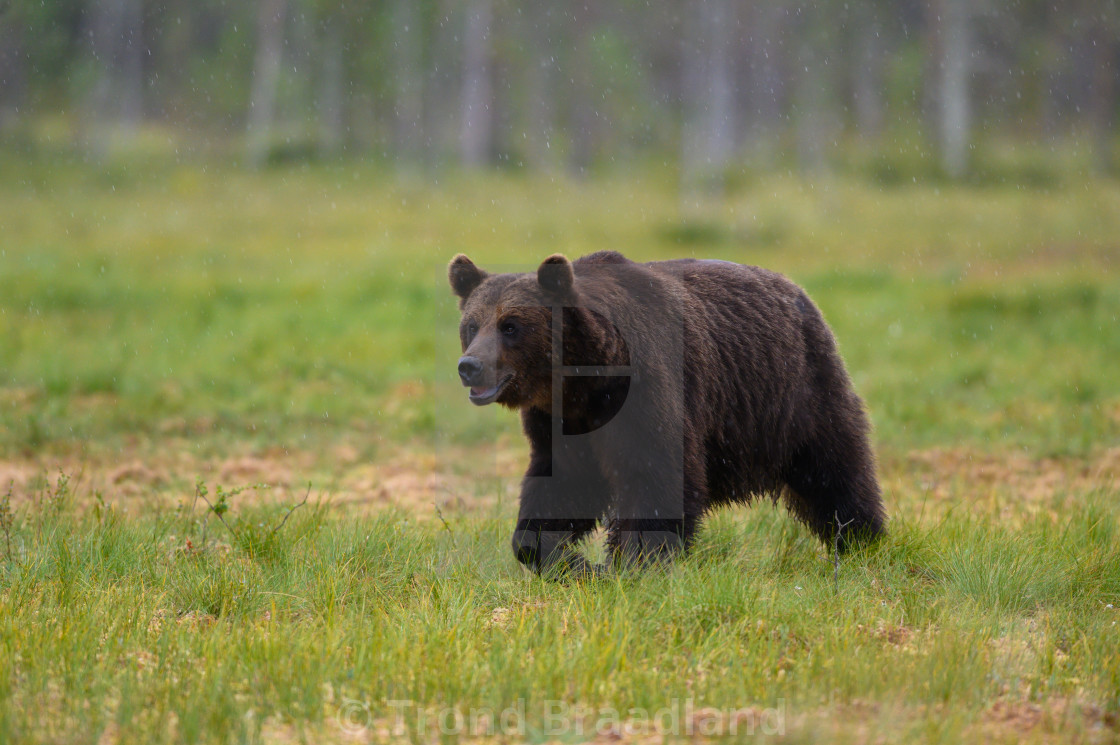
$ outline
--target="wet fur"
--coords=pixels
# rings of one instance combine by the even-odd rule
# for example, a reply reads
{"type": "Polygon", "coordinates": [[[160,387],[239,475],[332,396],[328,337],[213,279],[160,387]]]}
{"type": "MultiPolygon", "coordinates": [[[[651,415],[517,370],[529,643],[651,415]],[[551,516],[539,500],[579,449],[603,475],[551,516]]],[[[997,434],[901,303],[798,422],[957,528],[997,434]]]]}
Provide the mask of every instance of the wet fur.
{"type": "Polygon", "coordinates": [[[673,553],[669,533],[687,548],[703,516],[713,505],[749,502],[758,495],[779,499],[823,541],[831,540],[838,520],[842,526],[841,545],[883,534],[885,518],[870,442],[868,420],[820,311],[800,288],[781,275],[760,268],[715,261],[681,260],[637,264],[614,252],[600,252],[569,263],[562,257],[550,257],[536,274],[487,274],[460,256],[450,266],[451,286],[460,297],[464,328],[474,322],[489,339],[463,338],[464,350],[488,342],[495,376],[511,370],[515,377],[496,402],[519,410],[532,453],[521,496],[521,517],[513,542],[518,558],[538,571],[570,553],[570,547],[603,520],[608,526],[608,545],[614,556],[629,559],[673,553]],[[546,305],[564,304],[564,365],[634,365],[632,378],[565,378],[563,393],[563,429],[566,434],[589,432],[585,437],[563,439],[563,447],[552,447],[551,310],[546,305]],[[514,314],[525,332],[516,344],[491,343],[498,324],[514,314]],[[625,421],[599,428],[615,415],[620,394],[628,397],[625,421]],[[680,350],[665,351],[666,328],[680,328],[680,350]],[[669,494],[666,483],[677,483],[681,490],[669,494]],[[665,520],[649,519],[655,514],[676,516],[665,520]]]}

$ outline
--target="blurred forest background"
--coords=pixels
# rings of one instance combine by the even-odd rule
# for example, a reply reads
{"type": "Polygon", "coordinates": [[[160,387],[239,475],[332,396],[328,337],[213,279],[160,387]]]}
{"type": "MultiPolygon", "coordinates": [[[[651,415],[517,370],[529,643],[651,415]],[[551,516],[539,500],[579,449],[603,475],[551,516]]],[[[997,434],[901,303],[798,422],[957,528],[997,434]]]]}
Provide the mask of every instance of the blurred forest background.
{"type": "Polygon", "coordinates": [[[98,158],[153,131],[170,136],[182,158],[217,150],[245,164],[342,156],[379,158],[395,167],[422,172],[455,165],[570,172],[578,175],[647,162],[679,168],[682,185],[718,188],[742,169],[840,170],[857,167],[884,181],[929,178],[1026,180],[1046,178],[1048,163],[1062,162],[1100,173],[1115,172],[1120,20],[1115,0],[993,2],[989,0],[827,0],[805,4],[782,0],[627,1],[610,3],[501,0],[63,0],[7,0],[0,4],[0,134],[8,145],[29,147],[44,131],[98,158]]]}
{"type": "Polygon", "coordinates": [[[898,454],[947,442],[1085,453],[1120,433],[1120,403],[1114,394],[1120,310],[1120,25],[1117,0],[999,3],[989,0],[742,1],[554,3],[513,0],[0,0],[0,485],[5,454],[22,453],[27,484],[47,451],[182,449],[177,437],[210,451],[281,444],[327,453],[313,438],[349,440],[360,452],[443,437],[471,447],[509,432],[507,418],[468,410],[454,369],[456,309],[445,282],[446,261],[460,251],[491,268],[614,247],[639,261],[699,255],[767,266],[802,283],[824,310],[875,418],[878,436],[898,454]]]}

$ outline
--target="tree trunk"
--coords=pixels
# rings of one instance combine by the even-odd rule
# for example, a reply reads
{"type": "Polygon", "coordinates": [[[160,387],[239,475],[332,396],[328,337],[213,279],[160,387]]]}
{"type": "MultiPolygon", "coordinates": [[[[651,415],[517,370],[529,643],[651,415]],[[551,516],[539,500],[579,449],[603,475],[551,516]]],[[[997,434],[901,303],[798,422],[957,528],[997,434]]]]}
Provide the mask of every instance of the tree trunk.
{"type": "Polygon", "coordinates": [[[750,35],[750,58],[751,81],[747,112],[749,121],[747,146],[753,160],[764,166],[771,166],[774,161],[774,141],[778,132],[782,131],[787,123],[783,116],[785,91],[781,65],[783,45],[781,21],[785,11],[780,3],[756,3],[751,6],[752,31],[750,35]]]}
{"type": "Polygon", "coordinates": [[[1043,61],[1039,69],[1035,97],[1038,102],[1039,110],[1037,114],[1038,126],[1041,136],[1052,143],[1059,134],[1060,104],[1057,99],[1058,83],[1061,72],[1062,49],[1063,43],[1055,24],[1052,20],[1046,26],[1043,39],[1043,61]]]}
{"type": "Polygon", "coordinates": [[[392,68],[394,73],[393,140],[394,160],[398,169],[418,163],[424,131],[424,82],[421,40],[421,31],[417,10],[413,0],[395,0],[392,8],[393,44],[392,68]]]}
{"type": "Polygon", "coordinates": [[[951,178],[963,177],[968,170],[968,152],[970,140],[971,106],[969,86],[972,46],[970,35],[970,21],[969,0],[934,0],[928,7],[933,59],[935,60],[936,82],[935,109],[937,113],[937,131],[942,169],[951,178]]]}
{"type": "Polygon", "coordinates": [[[547,3],[534,3],[530,6],[531,26],[528,31],[534,49],[529,52],[530,63],[527,71],[529,136],[527,144],[529,161],[537,168],[551,170],[556,166],[558,154],[553,144],[556,112],[554,83],[556,74],[556,49],[553,36],[556,29],[553,20],[553,8],[547,3]]]}
{"type": "Polygon", "coordinates": [[[593,161],[597,147],[597,122],[598,114],[593,100],[594,92],[591,33],[593,22],[594,6],[586,2],[577,2],[571,11],[571,52],[568,57],[571,81],[569,134],[571,141],[569,156],[569,169],[578,176],[585,176],[593,161]]]}
{"type": "Polygon", "coordinates": [[[142,16],[139,0],[97,0],[91,11],[90,30],[91,51],[100,68],[100,74],[90,93],[89,103],[92,131],[86,135],[87,144],[97,153],[103,152],[114,130],[130,130],[140,122],[143,114],[143,61],[142,16]]]}
{"type": "Polygon", "coordinates": [[[439,0],[439,24],[428,34],[430,38],[426,84],[423,99],[425,165],[430,172],[449,162],[456,161],[460,158],[460,138],[463,85],[462,40],[462,14],[466,12],[461,0],[439,0]]]}
{"type": "Polygon", "coordinates": [[[874,7],[863,3],[857,3],[853,6],[854,18],[856,24],[855,37],[857,48],[851,56],[854,61],[852,85],[856,130],[860,138],[869,141],[877,139],[881,133],[884,119],[883,111],[881,62],[883,58],[882,28],[874,7]]]}
{"type": "Polygon", "coordinates": [[[321,153],[330,154],[337,152],[343,142],[344,118],[344,66],[341,22],[336,18],[330,17],[325,20],[325,24],[322,55],[322,78],[319,90],[318,106],[319,110],[319,148],[321,153]]]}
{"type": "Polygon", "coordinates": [[[1095,157],[1094,162],[1098,171],[1107,172],[1112,166],[1112,149],[1113,117],[1116,101],[1116,70],[1114,66],[1116,44],[1113,36],[1108,30],[1098,27],[1090,37],[1092,66],[1093,73],[1091,83],[1090,109],[1089,113],[1093,133],[1095,157]]]}
{"type": "Polygon", "coordinates": [[[833,88],[829,72],[829,45],[831,36],[824,10],[818,6],[804,9],[805,18],[798,35],[798,77],[795,93],[795,132],[798,163],[801,169],[810,172],[823,170],[826,164],[826,147],[831,132],[836,127],[832,108],[833,88]]]}
{"type": "Polygon", "coordinates": [[[484,164],[489,158],[492,137],[493,115],[493,97],[491,76],[489,43],[491,16],[491,0],[472,0],[467,8],[464,33],[459,145],[461,162],[468,167],[476,167],[484,164]]]}
{"type": "Polygon", "coordinates": [[[257,41],[248,113],[248,162],[255,167],[262,166],[268,156],[271,134],[275,116],[276,100],[283,53],[285,22],[287,11],[287,0],[260,0],[258,7],[257,32],[257,41]]]}
{"type": "Polygon", "coordinates": [[[737,126],[735,106],[735,87],[732,40],[732,17],[729,0],[701,0],[695,7],[697,14],[684,55],[685,109],[682,137],[682,175],[687,189],[699,186],[721,190],[726,169],[732,159],[737,143],[737,126]]]}
{"type": "Polygon", "coordinates": [[[0,134],[2,134],[17,121],[26,96],[26,77],[23,62],[22,25],[14,21],[12,12],[6,14],[0,13],[0,134]]]}

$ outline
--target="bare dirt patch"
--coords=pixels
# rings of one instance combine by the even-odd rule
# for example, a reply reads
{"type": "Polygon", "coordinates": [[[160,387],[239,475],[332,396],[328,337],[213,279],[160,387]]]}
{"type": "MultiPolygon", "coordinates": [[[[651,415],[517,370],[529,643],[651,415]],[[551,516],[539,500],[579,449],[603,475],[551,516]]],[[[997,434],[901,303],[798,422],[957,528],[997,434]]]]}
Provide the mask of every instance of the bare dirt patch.
{"type": "Polygon", "coordinates": [[[1054,697],[1039,701],[1019,700],[997,700],[969,730],[970,738],[976,741],[1003,742],[1071,743],[1076,742],[1095,743],[1114,742],[1117,735],[1117,722],[1105,714],[1101,708],[1093,704],[1064,697],[1054,697]]]}
{"type": "Polygon", "coordinates": [[[403,450],[366,461],[352,447],[338,446],[325,452],[268,450],[211,458],[198,457],[186,450],[164,451],[153,454],[124,453],[117,456],[48,455],[0,459],[0,494],[11,488],[13,506],[30,505],[42,499],[62,473],[69,478],[70,502],[79,508],[92,506],[99,498],[126,511],[175,506],[193,501],[196,479],[205,482],[212,490],[218,485],[231,489],[261,484],[268,489],[248,489],[237,495],[235,504],[290,503],[301,500],[310,485],[311,501],[326,500],[334,508],[361,513],[393,508],[435,518],[436,507],[448,513],[474,513],[491,508],[500,500],[509,501],[515,492],[521,460],[461,451],[452,453],[403,450]],[[484,464],[479,475],[471,475],[471,464],[484,464]]]}
{"type": "MultiPolygon", "coordinates": [[[[181,505],[193,499],[196,479],[228,489],[264,483],[270,488],[246,491],[236,497],[243,504],[296,502],[311,485],[312,501],[323,500],[348,513],[368,513],[390,508],[435,518],[436,506],[445,513],[477,514],[515,503],[524,456],[520,442],[508,440],[491,447],[429,450],[407,449],[380,452],[375,458],[365,458],[353,447],[339,444],[321,451],[295,451],[279,448],[209,457],[198,456],[187,448],[90,456],[70,455],[16,456],[0,460],[0,494],[11,485],[13,505],[32,504],[61,473],[69,476],[73,503],[91,507],[99,492],[103,500],[127,511],[181,505]]],[[[1057,516],[1094,491],[1115,492],[1120,471],[1120,448],[1110,448],[1082,458],[1037,458],[1021,452],[991,453],[964,448],[941,448],[884,456],[879,470],[894,510],[902,509],[916,517],[935,518],[948,509],[974,511],[1014,523],[1042,512],[1057,516]]]]}
{"type": "MultiPolygon", "coordinates": [[[[817,739],[837,738],[841,741],[875,743],[897,741],[899,734],[917,734],[930,731],[930,726],[943,726],[947,720],[956,718],[964,724],[962,742],[1024,744],[1029,743],[1099,743],[1114,742],[1117,734],[1115,721],[1102,712],[1101,708],[1087,701],[1065,697],[1036,700],[1001,698],[981,711],[964,712],[939,704],[931,705],[857,700],[787,715],[787,728],[790,734],[811,734],[817,739]]],[[[919,736],[911,739],[925,740],[919,736]]]]}
{"type": "Polygon", "coordinates": [[[937,513],[948,507],[979,512],[1008,521],[1014,521],[1043,512],[1054,514],[1075,504],[1093,491],[1113,492],[1118,488],[1117,477],[1120,472],[1120,448],[1103,449],[1087,457],[1037,457],[1021,452],[991,453],[965,448],[937,448],[912,452],[882,460],[881,473],[885,485],[897,494],[917,501],[937,513]]]}

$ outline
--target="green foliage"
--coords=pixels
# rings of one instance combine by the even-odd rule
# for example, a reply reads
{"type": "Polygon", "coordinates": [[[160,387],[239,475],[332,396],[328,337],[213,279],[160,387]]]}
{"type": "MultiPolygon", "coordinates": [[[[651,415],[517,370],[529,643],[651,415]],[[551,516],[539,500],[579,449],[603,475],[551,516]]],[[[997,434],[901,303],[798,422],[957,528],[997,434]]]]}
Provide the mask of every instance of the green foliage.
{"type": "Polygon", "coordinates": [[[244,616],[259,608],[257,595],[262,578],[257,567],[251,563],[223,558],[212,559],[201,558],[193,561],[181,572],[177,573],[168,588],[172,608],[176,614],[199,613],[218,618],[234,615],[244,616]]]}
{"type": "Polygon", "coordinates": [[[10,562],[14,560],[14,556],[12,548],[11,533],[14,526],[14,518],[11,506],[11,502],[12,490],[14,485],[14,481],[9,483],[8,489],[0,500],[0,530],[3,534],[5,555],[6,560],[10,562]]]}
{"type": "MultiPolygon", "coordinates": [[[[839,591],[832,587],[832,565],[802,529],[770,508],[718,514],[695,552],[671,568],[574,583],[546,582],[524,574],[509,555],[491,558],[508,528],[483,519],[454,525],[454,537],[436,520],[416,523],[396,513],[359,521],[297,512],[270,557],[241,544],[185,550],[184,534],[198,529],[188,515],[138,517],[101,525],[88,513],[64,510],[52,535],[37,534],[26,520],[17,529],[29,552],[20,570],[0,575],[0,639],[10,653],[0,660],[0,678],[8,690],[0,734],[8,742],[40,742],[49,731],[66,738],[116,727],[120,737],[175,742],[189,738],[173,721],[191,721],[193,737],[208,742],[243,737],[246,706],[263,722],[316,740],[338,738],[344,702],[357,701],[370,710],[370,726],[393,713],[386,701],[409,699],[419,708],[502,709],[522,701],[529,728],[542,729],[547,701],[655,709],[685,696],[695,708],[783,707],[790,731],[833,731],[844,723],[817,721],[814,715],[877,700],[908,726],[933,722],[920,712],[945,707],[956,714],[919,740],[959,741],[1010,686],[1027,686],[1032,701],[1071,697],[1103,702],[1116,688],[1115,607],[1120,597],[1114,536],[1120,519],[1116,500],[1102,494],[1064,521],[1034,520],[1015,530],[976,518],[951,516],[922,530],[900,517],[883,543],[844,558],[839,591]],[[112,699],[117,716],[82,702],[112,699]],[[48,715],[56,728],[44,730],[38,717],[48,715]]],[[[1088,726],[1074,709],[1065,725],[1079,732],[1088,726]]]]}
{"type": "Polygon", "coordinates": [[[1120,435],[1111,371],[1120,359],[1117,335],[1107,333],[1120,317],[1120,286],[1112,256],[1120,229],[1120,188],[1093,180],[1064,192],[914,185],[886,190],[853,180],[805,182],[772,176],[685,209],[662,171],[637,179],[580,183],[524,176],[450,177],[439,185],[419,186],[365,164],[322,164],[249,174],[215,165],[201,172],[156,157],[97,172],[45,153],[39,161],[0,160],[7,177],[0,190],[5,245],[0,251],[0,353],[7,377],[0,391],[0,448],[9,452],[100,448],[112,452],[133,436],[188,439],[203,452],[222,452],[231,441],[300,448],[349,434],[371,452],[380,442],[481,443],[510,430],[502,416],[463,415],[455,379],[455,306],[446,288],[445,261],[464,250],[484,265],[530,269],[551,251],[579,254],[613,246],[640,260],[692,255],[754,263],[784,272],[807,287],[833,327],[883,443],[902,449],[944,441],[1030,447],[1052,452],[1080,452],[1120,435]]]}
{"type": "MultiPolygon", "coordinates": [[[[228,532],[233,541],[248,557],[264,561],[277,560],[283,555],[281,548],[284,542],[297,542],[306,535],[302,531],[281,533],[293,512],[305,505],[312,489],[309,484],[304,500],[287,508],[282,517],[277,518],[259,509],[240,510],[236,516],[229,514],[232,505],[231,500],[246,491],[260,491],[270,489],[269,485],[261,483],[226,489],[219,485],[215,488],[214,502],[210,502],[208,488],[200,478],[195,485],[196,500],[200,499],[205,503],[207,510],[202,526],[198,550],[203,551],[207,550],[208,525],[206,519],[212,514],[228,532]]],[[[318,519],[307,524],[307,530],[317,529],[320,523],[318,519]]],[[[321,517],[317,510],[316,518],[321,517]]]]}

